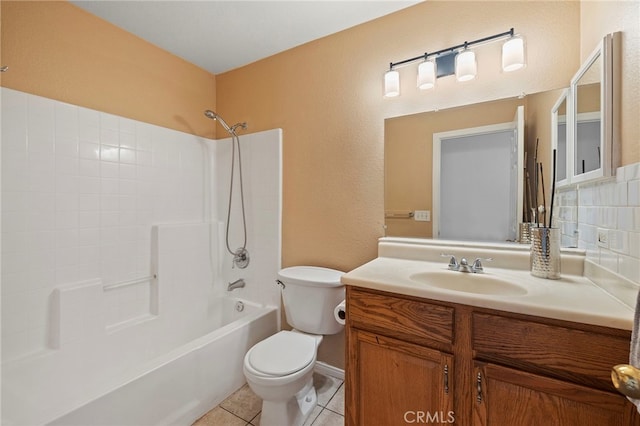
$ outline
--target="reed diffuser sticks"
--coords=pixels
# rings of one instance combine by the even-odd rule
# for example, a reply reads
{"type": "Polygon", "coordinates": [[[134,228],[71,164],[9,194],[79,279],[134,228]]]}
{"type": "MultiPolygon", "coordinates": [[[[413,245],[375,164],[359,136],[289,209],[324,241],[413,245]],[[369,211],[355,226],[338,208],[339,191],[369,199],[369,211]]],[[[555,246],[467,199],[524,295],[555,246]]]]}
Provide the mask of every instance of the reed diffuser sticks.
{"type": "MultiPolygon", "coordinates": [[[[557,161],[557,150],[553,148],[552,163],[551,198],[549,208],[547,209],[545,185],[544,172],[544,168],[542,162],[537,161],[538,155],[537,151],[539,142],[539,138],[537,138],[534,156],[535,173],[533,191],[529,192],[528,197],[525,193],[525,204],[530,205],[533,216],[531,222],[535,223],[537,227],[552,227],[553,208],[555,196],[556,175],[557,161]],[[542,194],[542,200],[539,199],[542,194]],[[533,195],[533,203],[531,198],[533,195]]],[[[525,168],[525,173],[528,187],[530,185],[528,172],[525,168]]]]}
{"type": "Polygon", "coordinates": [[[551,199],[550,206],[549,223],[549,227],[552,227],[553,214],[554,200],[555,195],[556,175],[556,160],[557,150],[553,148],[552,161],[552,176],[551,199]]]}

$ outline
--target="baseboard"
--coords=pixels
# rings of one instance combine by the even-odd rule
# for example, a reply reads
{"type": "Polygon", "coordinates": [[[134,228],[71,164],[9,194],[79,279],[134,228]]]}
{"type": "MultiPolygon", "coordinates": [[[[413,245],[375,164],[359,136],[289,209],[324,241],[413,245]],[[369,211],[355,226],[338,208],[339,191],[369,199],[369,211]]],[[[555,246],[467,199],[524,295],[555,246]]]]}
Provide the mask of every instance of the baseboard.
{"type": "Polygon", "coordinates": [[[320,374],[333,377],[342,380],[344,380],[345,375],[344,370],[341,369],[320,361],[317,361],[314,368],[314,371],[320,374]]]}

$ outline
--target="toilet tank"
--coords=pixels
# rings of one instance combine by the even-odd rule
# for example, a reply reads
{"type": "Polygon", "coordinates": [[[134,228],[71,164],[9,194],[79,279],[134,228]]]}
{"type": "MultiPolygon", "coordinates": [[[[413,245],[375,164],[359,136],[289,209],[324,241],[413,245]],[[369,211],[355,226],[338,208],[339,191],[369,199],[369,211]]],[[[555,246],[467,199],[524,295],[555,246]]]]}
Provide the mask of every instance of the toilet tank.
{"type": "Polygon", "coordinates": [[[341,284],[340,279],[344,272],[332,269],[312,266],[296,266],[279,270],[278,277],[283,284],[282,293],[285,313],[288,324],[300,331],[312,334],[328,335],[338,333],[344,328],[336,320],[334,316],[334,308],[345,299],[345,286],[341,284]]]}

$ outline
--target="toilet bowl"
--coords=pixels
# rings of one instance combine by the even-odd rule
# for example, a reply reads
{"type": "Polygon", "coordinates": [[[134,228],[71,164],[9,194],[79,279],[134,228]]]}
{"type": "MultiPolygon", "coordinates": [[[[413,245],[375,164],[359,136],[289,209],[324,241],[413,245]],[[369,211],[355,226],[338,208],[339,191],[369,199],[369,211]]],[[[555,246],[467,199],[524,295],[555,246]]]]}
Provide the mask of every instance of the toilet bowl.
{"type": "Polygon", "coordinates": [[[317,349],[323,338],[322,334],[335,334],[342,330],[344,326],[338,324],[334,316],[334,307],[344,300],[344,286],[339,282],[343,272],[330,269],[308,266],[284,268],[278,273],[287,321],[295,329],[291,331],[281,331],[254,345],[245,355],[243,368],[246,380],[250,387],[263,401],[260,423],[264,426],[300,426],[306,421],[317,403],[317,397],[313,382],[313,371],[316,363],[317,349]]]}
{"type": "Polygon", "coordinates": [[[261,425],[268,426],[298,425],[303,423],[318,402],[313,382],[313,371],[316,360],[317,348],[321,340],[321,336],[311,336],[292,331],[281,331],[257,344],[248,351],[244,360],[244,374],[250,387],[263,401],[261,420],[261,425]]]}

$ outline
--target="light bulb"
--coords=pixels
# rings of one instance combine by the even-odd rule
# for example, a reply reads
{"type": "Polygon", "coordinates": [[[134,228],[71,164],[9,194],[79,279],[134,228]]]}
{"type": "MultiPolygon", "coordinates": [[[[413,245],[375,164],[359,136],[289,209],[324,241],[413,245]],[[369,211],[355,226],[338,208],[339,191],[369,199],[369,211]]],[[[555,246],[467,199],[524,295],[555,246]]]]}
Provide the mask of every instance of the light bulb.
{"type": "Polygon", "coordinates": [[[516,37],[512,37],[503,44],[502,49],[502,68],[504,72],[508,72],[517,70],[523,68],[525,64],[524,47],[524,40],[520,36],[516,37]]]}
{"type": "Polygon", "coordinates": [[[400,85],[399,72],[394,70],[390,70],[384,74],[384,89],[385,97],[394,97],[400,95],[400,85]]]}
{"type": "Polygon", "coordinates": [[[464,50],[456,55],[455,62],[455,72],[457,81],[463,82],[471,80],[475,78],[477,73],[477,66],[475,54],[473,51],[468,50],[464,50]]]}
{"type": "Polygon", "coordinates": [[[430,89],[435,86],[436,74],[436,65],[434,61],[425,61],[419,65],[418,70],[417,83],[417,87],[422,90],[430,89]]]}

